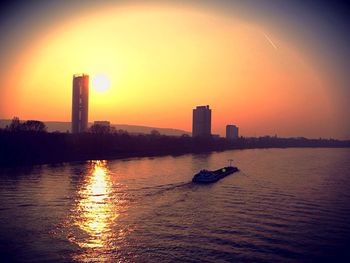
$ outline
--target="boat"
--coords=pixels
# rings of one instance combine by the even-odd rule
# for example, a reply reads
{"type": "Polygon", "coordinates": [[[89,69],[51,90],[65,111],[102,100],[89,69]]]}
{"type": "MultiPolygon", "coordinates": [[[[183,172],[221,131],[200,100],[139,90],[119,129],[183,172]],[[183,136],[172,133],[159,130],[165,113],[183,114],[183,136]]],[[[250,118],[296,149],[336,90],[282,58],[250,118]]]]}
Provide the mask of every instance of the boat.
{"type": "Polygon", "coordinates": [[[195,174],[192,180],[193,183],[211,183],[215,182],[228,175],[239,171],[240,170],[236,167],[230,165],[219,169],[217,170],[211,171],[205,170],[201,170],[199,173],[195,174]]]}

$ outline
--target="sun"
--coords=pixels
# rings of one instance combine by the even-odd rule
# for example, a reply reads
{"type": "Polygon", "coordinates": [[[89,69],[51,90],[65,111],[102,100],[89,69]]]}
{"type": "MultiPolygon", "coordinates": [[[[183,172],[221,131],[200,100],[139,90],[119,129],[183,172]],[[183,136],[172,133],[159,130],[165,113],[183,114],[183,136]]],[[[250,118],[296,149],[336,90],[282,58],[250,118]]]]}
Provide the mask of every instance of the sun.
{"type": "Polygon", "coordinates": [[[97,92],[104,92],[109,89],[110,85],[110,82],[107,76],[102,74],[98,74],[94,76],[93,76],[92,80],[92,84],[94,88],[97,92]]]}

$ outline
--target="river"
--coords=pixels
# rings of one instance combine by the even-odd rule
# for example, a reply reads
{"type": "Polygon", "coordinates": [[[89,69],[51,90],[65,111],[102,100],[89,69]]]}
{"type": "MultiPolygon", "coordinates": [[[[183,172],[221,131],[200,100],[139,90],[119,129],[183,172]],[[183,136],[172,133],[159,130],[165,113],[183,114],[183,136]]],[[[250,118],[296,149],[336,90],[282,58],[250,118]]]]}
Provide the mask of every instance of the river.
{"type": "Polygon", "coordinates": [[[252,262],[291,262],[350,261],[350,149],[308,148],[277,149],[236,150],[204,154],[111,160],[102,160],[2,169],[0,175],[0,262],[6,262],[252,262]],[[201,169],[216,169],[228,164],[227,159],[233,159],[240,172],[230,175],[211,185],[194,185],[191,181],[192,176],[201,169]]]}

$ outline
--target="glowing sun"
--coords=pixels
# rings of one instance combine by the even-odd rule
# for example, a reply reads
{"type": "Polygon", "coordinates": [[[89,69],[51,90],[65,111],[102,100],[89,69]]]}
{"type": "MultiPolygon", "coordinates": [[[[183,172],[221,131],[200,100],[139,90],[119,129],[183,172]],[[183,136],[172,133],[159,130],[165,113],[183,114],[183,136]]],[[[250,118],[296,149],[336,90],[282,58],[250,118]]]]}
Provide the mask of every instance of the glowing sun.
{"type": "Polygon", "coordinates": [[[96,74],[92,79],[92,84],[94,88],[97,92],[104,92],[109,89],[110,85],[110,81],[109,81],[108,77],[102,74],[96,74]]]}

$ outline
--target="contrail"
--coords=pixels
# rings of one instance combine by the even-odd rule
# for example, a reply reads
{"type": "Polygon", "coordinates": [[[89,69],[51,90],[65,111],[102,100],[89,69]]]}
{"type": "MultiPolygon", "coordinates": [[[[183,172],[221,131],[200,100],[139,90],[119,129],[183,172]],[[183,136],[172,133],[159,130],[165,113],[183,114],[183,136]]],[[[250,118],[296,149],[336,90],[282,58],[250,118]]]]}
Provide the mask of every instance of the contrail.
{"type": "Polygon", "coordinates": [[[268,35],[263,32],[262,32],[265,37],[273,47],[273,48],[277,50],[277,47],[273,42],[268,36],[268,35]]]}

